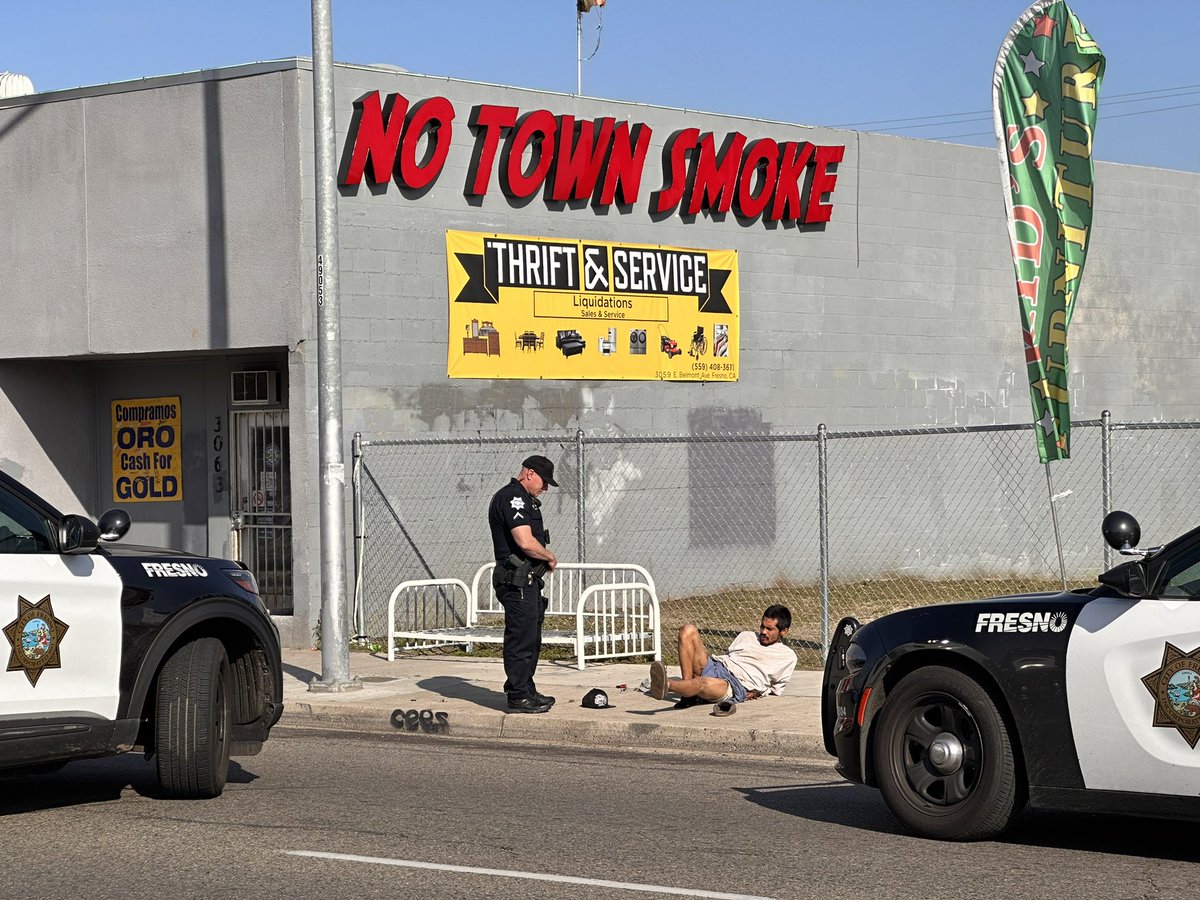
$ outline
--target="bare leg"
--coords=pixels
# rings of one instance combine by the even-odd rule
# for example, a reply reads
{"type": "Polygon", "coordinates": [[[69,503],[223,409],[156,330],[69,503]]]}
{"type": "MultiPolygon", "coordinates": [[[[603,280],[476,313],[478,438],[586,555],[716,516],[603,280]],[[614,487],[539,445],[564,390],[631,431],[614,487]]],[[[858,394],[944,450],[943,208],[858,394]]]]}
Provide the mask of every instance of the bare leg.
{"type": "Polygon", "coordinates": [[[708,654],[697,628],[694,624],[688,623],[680,628],[678,640],[678,650],[680,663],[681,679],[685,680],[699,677],[708,661],[708,654]]]}
{"type": "Polygon", "coordinates": [[[729,684],[723,679],[708,677],[694,677],[685,679],[668,679],[667,685],[669,690],[682,697],[697,697],[711,702],[715,702],[725,698],[729,691],[729,684]]]}

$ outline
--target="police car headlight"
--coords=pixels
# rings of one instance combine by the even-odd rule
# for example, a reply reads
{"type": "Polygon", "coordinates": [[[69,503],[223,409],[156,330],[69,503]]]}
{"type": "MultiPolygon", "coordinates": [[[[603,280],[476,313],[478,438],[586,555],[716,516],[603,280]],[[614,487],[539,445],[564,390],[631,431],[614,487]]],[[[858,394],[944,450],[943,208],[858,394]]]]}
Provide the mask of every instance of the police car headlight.
{"type": "Polygon", "coordinates": [[[258,596],[260,593],[258,585],[254,576],[250,571],[243,569],[225,569],[224,574],[245,591],[258,596]]]}
{"type": "Polygon", "coordinates": [[[867,654],[859,644],[855,642],[851,642],[846,650],[845,657],[845,666],[848,672],[852,674],[859,672],[865,666],[867,659],[867,654]]]}

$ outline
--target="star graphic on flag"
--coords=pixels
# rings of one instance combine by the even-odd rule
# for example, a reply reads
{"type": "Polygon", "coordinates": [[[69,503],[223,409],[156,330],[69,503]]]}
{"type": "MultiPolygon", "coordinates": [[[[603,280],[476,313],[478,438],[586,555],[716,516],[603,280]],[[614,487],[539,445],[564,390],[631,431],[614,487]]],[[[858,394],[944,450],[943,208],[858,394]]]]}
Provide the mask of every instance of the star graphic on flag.
{"type": "Polygon", "coordinates": [[[1024,65],[1024,74],[1032,74],[1039,78],[1041,69],[1044,65],[1043,61],[1037,58],[1035,52],[1031,49],[1028,54],[1019,57],[1022,61],[1024,65]]]}
{"type": "Polygon", "coordinates": [[[1041,98],[1039,93],[1035,90],[1030,96],[1022,98],[1025,116],[1029,118],[1044,119],[1045,111],[1049,103],[1041,98]]]}
{"type": "Polygon", "coordinates": [[[1052,37],[1056,20],[1049,15],[1044,14],[1035,18],[1033,37],[1052,37]]]}
{"type": "Polygon", "coordinates": [[[1048,407],[1043,417],[1036,424],[1042,428],[1044,433],[1048,436],[1052,434],[1054,430],[1054,420],[1050,413],[1048,407]]]}

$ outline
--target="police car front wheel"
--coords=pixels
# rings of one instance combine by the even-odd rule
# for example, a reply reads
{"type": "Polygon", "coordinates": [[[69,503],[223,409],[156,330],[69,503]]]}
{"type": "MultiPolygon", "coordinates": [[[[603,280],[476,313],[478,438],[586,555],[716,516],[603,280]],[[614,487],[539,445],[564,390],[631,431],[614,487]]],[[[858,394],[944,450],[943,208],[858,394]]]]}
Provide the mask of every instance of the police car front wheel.
{"type": "Polygon", "coordinates": [[[874,729],[874,760],[879,788],[893,814],[912,831],[931,837],[955,840],[976,840],[995,836],[1007,826],[1023,804],[1009,732],[1005,722],[988,692],[969,676],[952,668],[929,666],[910,673],[891,691],[874,729]]]}
{"type": "Polygon", "coordinates": [[[180,646],[165,663],[159,675],[155,727],[155,752],[159,785],[166,795],[179,798],[212,798],[222,793],[228,773],[230,750],[230,668],[224,645],[216,638],[202,638],[180,646]]]}

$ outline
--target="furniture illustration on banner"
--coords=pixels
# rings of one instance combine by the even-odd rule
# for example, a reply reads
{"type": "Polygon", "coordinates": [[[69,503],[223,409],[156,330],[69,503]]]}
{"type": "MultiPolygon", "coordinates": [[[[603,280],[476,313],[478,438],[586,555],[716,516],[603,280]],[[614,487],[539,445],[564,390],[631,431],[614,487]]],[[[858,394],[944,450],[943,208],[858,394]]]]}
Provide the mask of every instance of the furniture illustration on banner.
{"type": "Polygon", "coordinates": [[[500,356],[500,351],[499,333],[495,328],[492,322],[486,320],[481,323],[479,320],[473,319],[467,329],[469,335],[463,338],[463,354],[478,354],[490,356],[500,356]]]}

